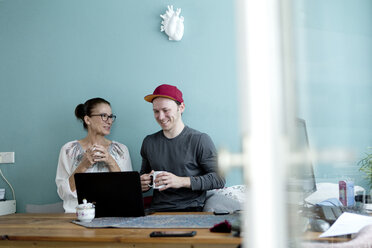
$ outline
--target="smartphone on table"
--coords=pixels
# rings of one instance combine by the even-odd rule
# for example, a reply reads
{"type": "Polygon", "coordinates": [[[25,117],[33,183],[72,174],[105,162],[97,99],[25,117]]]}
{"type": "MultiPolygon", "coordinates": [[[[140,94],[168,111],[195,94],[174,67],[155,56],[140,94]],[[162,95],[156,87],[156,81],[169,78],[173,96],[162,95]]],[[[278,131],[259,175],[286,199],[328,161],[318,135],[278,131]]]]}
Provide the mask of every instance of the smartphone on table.
{"type": "Polygon", "coordinates": [[[150,233],[150,237],[192,237],[196,235],[196,231],[155,231],[150,233]]]}

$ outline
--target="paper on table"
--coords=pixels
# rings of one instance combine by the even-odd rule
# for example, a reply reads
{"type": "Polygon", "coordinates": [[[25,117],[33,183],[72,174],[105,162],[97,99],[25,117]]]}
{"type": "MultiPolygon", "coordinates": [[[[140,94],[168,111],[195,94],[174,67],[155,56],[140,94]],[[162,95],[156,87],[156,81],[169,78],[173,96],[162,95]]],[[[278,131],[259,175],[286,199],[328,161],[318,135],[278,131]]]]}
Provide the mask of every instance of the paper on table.
{"type": "Polygon", "coordinates": [[[359,232],[362,228],[368,225],[372,225],[372,217],[358,214],[344,212],[336,221],[326,232],[322,233],[319,237],[329,237],[343,235],[351,234],[359,232]]]}
{"type": "Polygon", "coordinates": [[[372,204],[364,204],[364,208],[368,211],[372,211],[372,204]]]}

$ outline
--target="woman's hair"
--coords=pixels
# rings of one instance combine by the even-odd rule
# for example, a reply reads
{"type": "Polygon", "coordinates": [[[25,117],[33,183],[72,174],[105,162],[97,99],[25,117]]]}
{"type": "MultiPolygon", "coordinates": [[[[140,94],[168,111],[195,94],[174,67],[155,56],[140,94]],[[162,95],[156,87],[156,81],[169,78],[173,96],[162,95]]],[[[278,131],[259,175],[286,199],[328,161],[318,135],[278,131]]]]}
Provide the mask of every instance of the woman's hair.
{"type": "Polygon", "coordinates": [[[97,105],[102,103],[107,104],[110,106],[112,105],[109,102],[102,98],[93,98],[88,100],[83,104],[79,104],[75,109],[75,114],[76,118],[81,120],[83,123],[84,128],[87,129],[87,125],[84,120],[85,115],[86,116],[90,116],[92,113],[92,111],[96,106],[97,105]]]}

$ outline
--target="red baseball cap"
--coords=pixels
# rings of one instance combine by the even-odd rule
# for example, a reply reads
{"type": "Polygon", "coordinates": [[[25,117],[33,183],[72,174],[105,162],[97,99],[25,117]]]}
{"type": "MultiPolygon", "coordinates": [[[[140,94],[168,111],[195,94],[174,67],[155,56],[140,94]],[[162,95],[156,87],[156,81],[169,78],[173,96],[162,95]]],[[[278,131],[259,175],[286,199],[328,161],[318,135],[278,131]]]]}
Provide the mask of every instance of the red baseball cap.
{"type": "Polygon", "coordinates": [[[183,102],[182,93],[179,89],[175,86],[164,84],[163,84],[159,86],[154,90],[153,94],[148,95],[144,97],[145,100],[149,102],[152,102],[154,98],[159,97],[163,97],[168,98],[181,103],[183,102]]]}

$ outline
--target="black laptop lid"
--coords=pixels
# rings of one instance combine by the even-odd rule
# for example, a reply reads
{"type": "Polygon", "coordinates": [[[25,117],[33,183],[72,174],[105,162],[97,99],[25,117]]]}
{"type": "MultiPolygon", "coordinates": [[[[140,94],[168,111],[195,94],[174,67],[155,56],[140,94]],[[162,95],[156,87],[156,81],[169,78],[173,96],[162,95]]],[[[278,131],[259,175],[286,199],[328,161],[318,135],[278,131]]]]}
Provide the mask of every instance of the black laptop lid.
{"type": "Polygon", "coordinates": [[[78,200],[79,204],[81,204],[85,198],[89,202],[95,203],[95,217],[136,217],[145,215],[144,210],[143,199],[139,172],[132,172],[110,172],[88,173],[77,173],[74,175],[78,200]]]}

